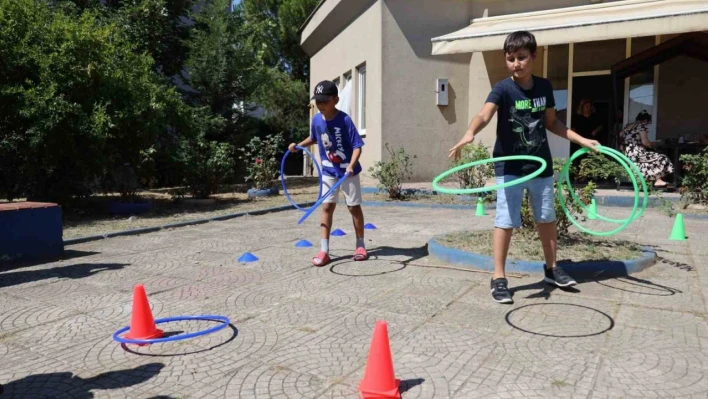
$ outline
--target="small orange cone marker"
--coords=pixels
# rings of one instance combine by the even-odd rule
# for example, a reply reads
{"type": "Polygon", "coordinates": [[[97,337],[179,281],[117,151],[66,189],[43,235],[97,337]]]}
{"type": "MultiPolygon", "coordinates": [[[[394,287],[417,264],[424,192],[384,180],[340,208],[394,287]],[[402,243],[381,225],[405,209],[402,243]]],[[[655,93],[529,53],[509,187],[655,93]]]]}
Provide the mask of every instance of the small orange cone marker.
{"type": "Polygon", "coordinates": [[[384,321],[377,321],[375,327],[365,371],[365,375],[359,386],[360,395],[364,399],[384,399],[393,398],[400,399],[401,397],[399,390],[400,380],[395,378],[387,330],[387,323],[384,321]]]}
{"type": "Polygon", "coordinates": [[[134,288],[133,303],[131,321],[130,332],[124,337],[131,339],[143,340],[159,338],[164,335],[163,331],[156,328],[154,320],[143,284],[137,284],[134,288]]]}

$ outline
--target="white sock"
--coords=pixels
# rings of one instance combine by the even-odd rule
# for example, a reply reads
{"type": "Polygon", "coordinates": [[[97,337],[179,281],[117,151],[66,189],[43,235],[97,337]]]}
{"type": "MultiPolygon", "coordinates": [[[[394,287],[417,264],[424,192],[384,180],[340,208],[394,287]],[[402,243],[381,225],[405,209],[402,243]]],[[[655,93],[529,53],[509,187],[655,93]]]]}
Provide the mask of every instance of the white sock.
{"type": "Polygon", "coordinates": [[[321,239],[321,251],[326,252],[324,253],[329,253],[329,239],[321,239]]]}

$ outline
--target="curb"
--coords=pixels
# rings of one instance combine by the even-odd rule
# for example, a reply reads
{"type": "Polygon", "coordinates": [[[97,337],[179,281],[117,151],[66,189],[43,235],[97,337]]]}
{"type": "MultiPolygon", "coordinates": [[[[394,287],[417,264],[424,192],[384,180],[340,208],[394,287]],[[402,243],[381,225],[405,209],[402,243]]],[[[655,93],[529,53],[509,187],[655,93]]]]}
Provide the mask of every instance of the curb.
{"type": "MultiPolygon", "coordinates": [[[[597,205],[600,205],[612,207],[633,207],[634,197],[613,195],[599,195],[595,197],[597,205]]],[[[425,189],[404,189],[403,192],[408,195],[414,194],[433,195],[448,195],[446,194],[441,194],[433,190],[425,189]]],[[[384,191],[373,187],[362,187],[362,193],[367,194],[381,194],[385,193],[384,191]]],[[[474,195],[454,195],[461,201],[477,202],[478,196],[474,195]]],[[[657,198],[650,198],[647,204],[647,208],[651,208],[659,206],[659,202],[657,198]]],[[[678,198],[670,197],[665,199],[674,204],[678,203],[680,199],[678,198]]]]}
{"type": "MultiPolygon", "coordinates": [[[[642,247],[642,254],[640,258],[620,261],[587,262],[575,263],[560,263],[568,273],[576,277],[596,277],[601,274],[606,277],[626,276],[643,270],[656,263],[656,253],[650,247],[642,247]]],[[[428,241],[428,251],[429,255],[451,264],[460,265],[479,270],[494,271],[494,265],[492,257],[464,251],[445,246],[437,240],[439,235],[428,241]]],[[[511,272],[535,274],[542,274],[546,262],[538,261],[506,261],[506,271],[511,272]]]]}
{"type": "MultiPolygon", "coordinates": [[[[476,205],[448,204],[432,204],[410,203],[375,201],[363,201],[362,204],[363,206],[374,207],[391,207],[418,208],[441,209],[466,210],[476,210],[476,205]]],[[[494,210],[496,207],[487,205],[484,210],[494,210]]]]}
{"type": "MultiPolygon", "coordinates": [[[[270,213],[285,211],[295,208],[291,205],[256,210],[251,212],[242,212],[231,214],[216,216],[212,218],[198,219],[168,224],[160,226],[150,227],[114,232],[101,235],[96,235],[63,240],[63,245],[68,246],[115,237],[122,236],[136,235],[141,234],[155,232],[168,229],[208,223],[212,221],[222,221],[250,215],[262,215],[270,213]]],[[[303,203],[299,203],[296,205],[303,207],[315,205],[314,202],[307,202],[303,203]]]]}

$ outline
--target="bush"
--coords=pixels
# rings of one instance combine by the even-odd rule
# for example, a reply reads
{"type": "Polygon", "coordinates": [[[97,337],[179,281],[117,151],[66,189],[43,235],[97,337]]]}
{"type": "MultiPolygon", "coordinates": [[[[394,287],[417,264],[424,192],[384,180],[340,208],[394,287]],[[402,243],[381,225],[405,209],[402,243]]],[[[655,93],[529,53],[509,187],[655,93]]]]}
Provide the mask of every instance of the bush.
{"type": "Polygon", "coordinates": [[[602,153],[589,153],[582,159],[577,167],[572,167],[570,172],[575,174],[578,178],[593,181],[612,180],[616,184],[618,188],[622,180],[627,180],[629,177],[624,167],[612,158],[602,153]]]}
{"type": "MultiPolygon", "coordinates": [[[[564,183],[565,179],[559,179],[554,184],[554,205],[557,221],[557,229],[559,235],[567,234],[572,223],[563,210],[561,203],[558,197],[558,190],[563,190],[565,204],[570,214],[577,220],[582,214],[583,208],[573,200],[570,194],[572,189],[578,196],[582,202],[586,205],[590,204],[596,190],[596,186],[593,182],[589,182],[585,187],[581,189],[570,188],[564,183]]],[[[524,233],[536,233],[536,225],[529,199],[528,193],[526,193],[523,200],[521,213],[522,219],[522,224],[521,231],[524,233]]],[[[563,168],[566,159],[554,158],[553,168],[555,173],[559,174],[563,168]]],[[[584,215],[579,221],[585,221],[584,215]]]]}
{"type": "MultiPolygon", "coordinates": [[[[391,156],[389,160],[385,162],[380,161],[368,169],[372,176],[379,181],[378,189],[386,190],[390,199],[399,199],[403,198],[403,194],[402,185],[405,180],[409,179],[412,174],[411,168],[412,166],[411,157],[406,153],[404,148],[400,148],[396,151],[392,150],[386,142],[386,148],[391,156]]],[[[417,157],[413,156],[414,160],[417,157]]]]}
{"type": "Polygon", "coordinates": [[[246,147],[241,149],[243,155],[241,159],[245,160],[248,173],[245,181],[252,182],[254,188],[261,190],[273,188],[275,182],[279,175],[280,167],[280,163],[277,156],[282,150],[284,143],[282,136],[278,135],[273,135],[265,139],[258,137],[253,137],[246,147]]]}
{"type": "MultiPolygon", "coordinates": [[[[486,185],[487,180],[495,176],[494,163],[489,163],[462,170],[455,174],[461,188],[465,189],[482,187],[486,185]]],[[[465,164],[490,158],[488,148],[481,144],[472,143],[462,148],[461,155],[459,159],[453,161],[451,167],[456,167],[465,164]]]]}
{"type": "Polygon", "coordinates": [[[682,202],[686,204],[704,204],[708,203],[708,148],[703,150],[700,154],[692,155],[681,155],[680,160],[683,164],[684,174],[682,180],[682,186],[680,190],[682,202]]]}
{"type": "Polygon", "coordinates": [[[207,198],[212,194],[217,192],[220,183],[232,175],[235,165],[235,150],[231,144],[210,140],[209,137],[220,131],[226,123],[222,117],[211,114],[208,109],[204,107],[191,110],[187,121],[189,138],[184,139],[181,143],[181,163],[184,169],[185,182],[189,187],[194,198],[207,198]]]}

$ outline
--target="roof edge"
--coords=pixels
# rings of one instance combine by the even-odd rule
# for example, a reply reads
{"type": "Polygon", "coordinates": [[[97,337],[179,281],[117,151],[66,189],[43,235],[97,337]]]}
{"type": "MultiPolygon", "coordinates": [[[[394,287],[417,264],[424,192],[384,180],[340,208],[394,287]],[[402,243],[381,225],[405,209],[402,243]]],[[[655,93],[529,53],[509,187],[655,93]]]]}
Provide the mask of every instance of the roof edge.
{"type": "Polygon", "coordinates": [[[308,17],[299,28],[297,33],[299,34],[297,35],[301,35],[305,28],[309,23],[312,19],[318,10],[319,10],[326,0],[320,0],[320,1],[315,8],[310,14],[308,17]]]}

